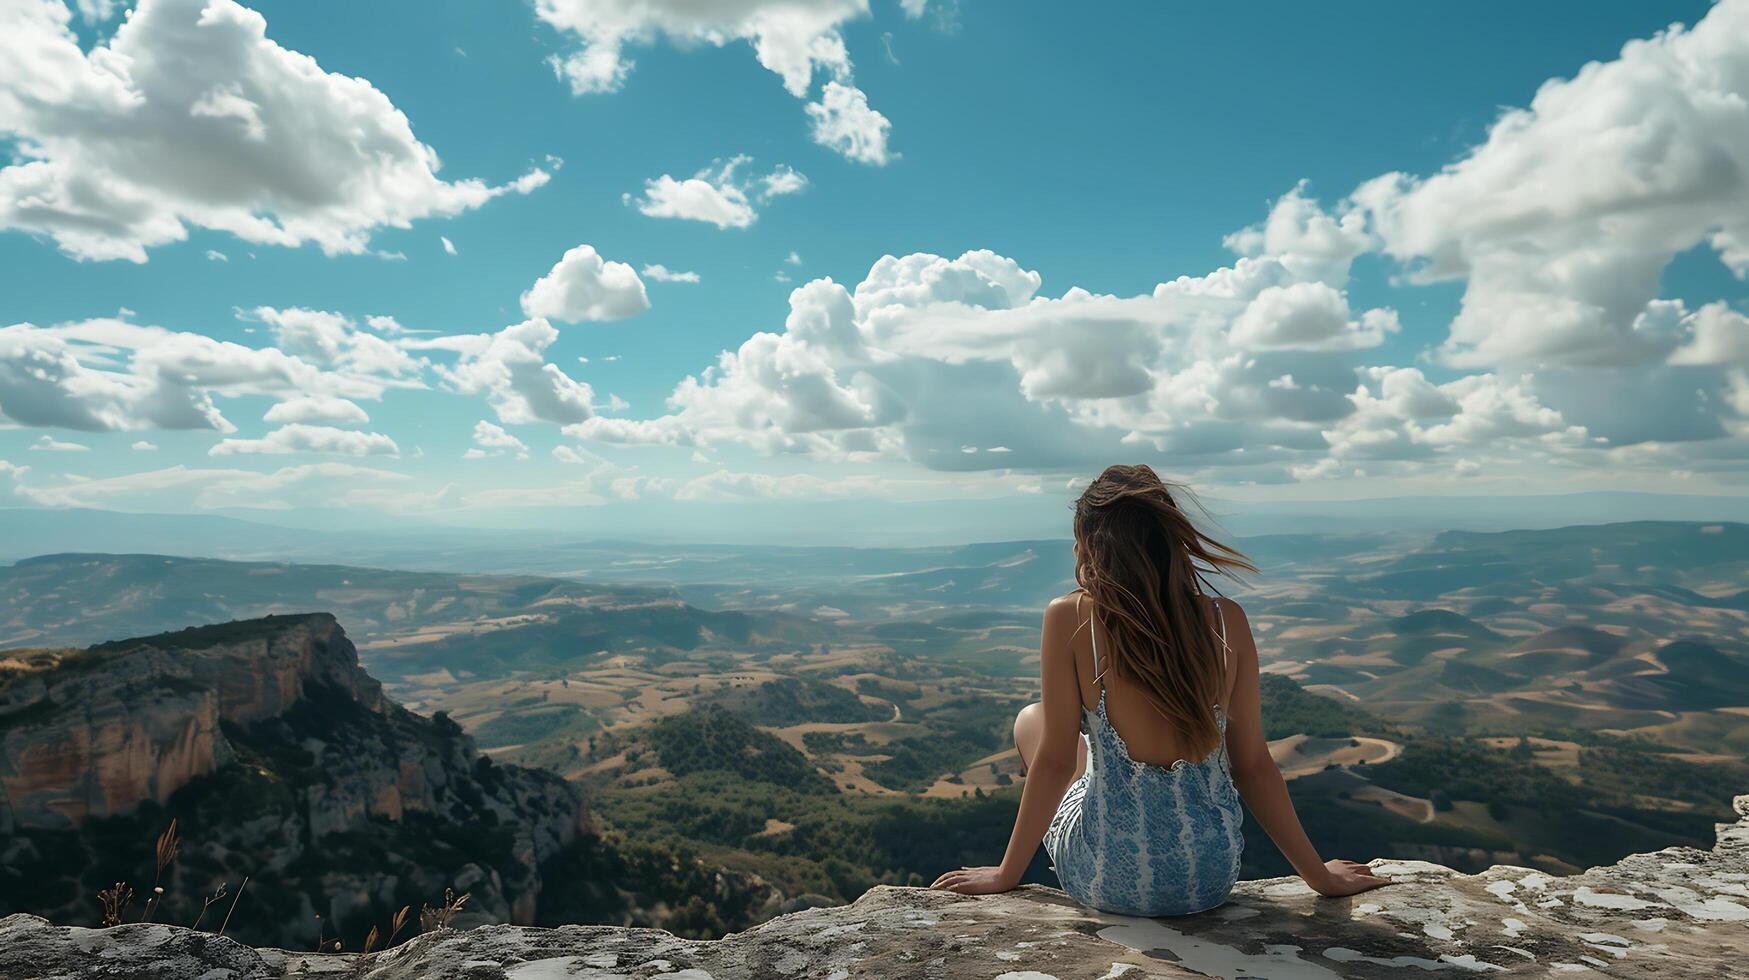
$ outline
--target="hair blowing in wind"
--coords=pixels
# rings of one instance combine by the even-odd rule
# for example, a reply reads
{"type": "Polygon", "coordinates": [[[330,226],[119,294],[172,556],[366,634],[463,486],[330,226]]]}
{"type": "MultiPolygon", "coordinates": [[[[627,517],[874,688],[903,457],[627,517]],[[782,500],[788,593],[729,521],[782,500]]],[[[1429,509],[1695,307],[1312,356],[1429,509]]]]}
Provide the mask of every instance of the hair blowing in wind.
{"type": "Polygon", "coordinates": [[[1191,501],[1187,488],[1167,485],[1146,465],[1117,465],[1107,468],[1081,495],[1075,504],[1076,580],[1091,600],[1102,640],[1100,645],[1104,668],[1141,687],[1161,714],[1177,726],[1198,757],[1215,748],[1220,740],[1216,710],[1226,690],[1226,662],[1215,614],[1202,597],[1207,576],[1257,570],[1242,553],[1211,538],[1193,525],[1173,494],[1191,501]]]}

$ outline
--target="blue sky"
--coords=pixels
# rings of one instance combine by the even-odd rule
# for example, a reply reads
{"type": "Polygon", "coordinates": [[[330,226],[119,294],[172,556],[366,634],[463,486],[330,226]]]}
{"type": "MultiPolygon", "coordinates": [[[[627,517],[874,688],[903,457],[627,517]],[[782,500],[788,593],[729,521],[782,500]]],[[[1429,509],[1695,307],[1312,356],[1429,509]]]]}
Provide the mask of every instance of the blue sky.
{"type": "Polygon", "coordinates": [[[407,521],[659,530],[680,514],[691,528],[792,508],[827,538],[872,502],[912,504],[918,513],[1054,514],[1101,461],[1144,460],[1230,500],[1623,489],[1740,494],[1749,435],[1749,204],[1749,15],[1744,4],[1369,5],[1340,16],[1301,6],[1125,4],[1090,12],[1054,4],[875,0],[344,4],[22,0],[2,15],[19,69],[0,82],[0,329],[0,504],[407,521]]]}

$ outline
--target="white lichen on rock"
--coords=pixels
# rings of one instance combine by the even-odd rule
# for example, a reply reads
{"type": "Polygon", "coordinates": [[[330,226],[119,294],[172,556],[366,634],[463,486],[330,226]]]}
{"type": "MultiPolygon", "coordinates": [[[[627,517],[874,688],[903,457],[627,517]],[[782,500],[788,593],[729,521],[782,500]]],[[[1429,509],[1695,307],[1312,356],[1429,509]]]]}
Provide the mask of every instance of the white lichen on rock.
{"type": "Polygon", "coordinates": [[[1416,976],[1614,976],[1644,978],[1730,977],[1749,957],[1749,796],[1737,798],[1738,824],[1722,826],[1713,851],[1673,848],[1564,878],[1504,865],[1472,877],[1421,862],[1381,862],[1399,884],[1348,899],[1320,899],[1279,880],[1242,882],[1228,905],[1209,913],[1165,921],[1107,916],[1080,907],[1058,891],[1034,886],[980,899],[909,888],[876,887],[852,905],[797,912],[719,941],[686,941],[656,930],[582,926],[544,929],[501,925],[433,933],[370,956],[324,955],[253,949],[212,935],[159,925],[128,925],[102,931],[62,927],[22,914],[0,920],[0,976],[12,980],[57,980],[152,977],[239,980],[839,980],[888,977],[993,980],[1132,980],[1203,977],[1314,980],[1416,976]]]}

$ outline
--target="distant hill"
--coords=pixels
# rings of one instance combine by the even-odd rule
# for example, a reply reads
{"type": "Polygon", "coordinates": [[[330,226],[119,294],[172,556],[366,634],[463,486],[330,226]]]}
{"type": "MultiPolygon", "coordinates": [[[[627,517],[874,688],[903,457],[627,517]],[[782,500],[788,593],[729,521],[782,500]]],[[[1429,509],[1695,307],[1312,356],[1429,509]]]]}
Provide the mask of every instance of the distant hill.
{"type": "Polygon", "coordinates": [[[803,618],[702,610],[681,601],[670,588],[596,585],[569,580],[529,576],[465,575],[281,562],[237,562],[152,555],[59,554],[26,559],[0,569],[0,647],[86,644],[151,631],[315,608],[331,610],[350,624],[374,673],[386,681],[447,669],[483,677],[515,670],[538,670],[592,655],[650,648],[693,650],[721,640],[743,646],[790,634],[805,638],[815,632],[803,618]]]}
{"type": "Polygon", "coordinates": [[[1521,598],[1526,588],[1571,588],[1591,584],[1616,586],[1693,587],[1735,582],[1739,590],[1749,586],[1749,523],[1641,522],[1485,533],[1458,531],[1439,533],[1430,545],[1376,566],[1350,583],[1360,595],[1425,600],[1465,590],[1479,597],[1521,598]]]}

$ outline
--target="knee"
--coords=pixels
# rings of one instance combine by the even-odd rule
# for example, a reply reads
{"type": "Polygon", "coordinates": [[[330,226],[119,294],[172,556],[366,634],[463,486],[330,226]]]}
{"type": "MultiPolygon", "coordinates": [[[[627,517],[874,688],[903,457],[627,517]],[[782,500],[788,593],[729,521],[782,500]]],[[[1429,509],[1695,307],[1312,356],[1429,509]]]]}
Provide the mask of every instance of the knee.
{"type": "Polygon", "coordinates": [[[1042,723],[1043,713],[1042,702],[1032,702],[1021,708],[1015,719],[1015,727],[1016,731],[1032,725],[1042,723]]]}

